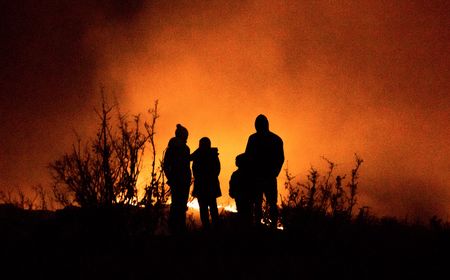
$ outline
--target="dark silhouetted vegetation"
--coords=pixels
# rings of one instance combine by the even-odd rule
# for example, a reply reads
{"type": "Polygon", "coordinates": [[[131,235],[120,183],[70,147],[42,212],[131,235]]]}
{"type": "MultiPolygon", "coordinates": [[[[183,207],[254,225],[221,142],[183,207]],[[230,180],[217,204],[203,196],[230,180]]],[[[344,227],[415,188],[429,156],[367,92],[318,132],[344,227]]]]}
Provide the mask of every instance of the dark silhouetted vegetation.
{"type": "Polygon", "coordinates": [[[140,114],[133,116],[131,122],[127,115],[121,113],[117,106],[111,106],[103,99],[101,110],[96,110],[99,120],[99,125],[97,130],[96,137],[84,143],[80,139],[73,145],[72,150],[50,164],[50,168],[54,182],[53,191],[56,201],[64,206],[73,205],[84,207],[102,207],[114,205],[143,205],[147,207],[164,204],[167,200],[168,191],[164,181],[164,175],[160,168],[161,163],[157,161],[155,143],[156,121],[159,116],[157,110],[158,101],[150,111],[151,121],[142,123],[140,114]],[[145,189],[145,193],[142,199],[138,198],[137,182],[142,169],[143,156],[148,144],[150,144],[152,154],[151,179],[145,189]],[[113,121],[113,112],[117,112],[117,119],[113,121]]]}
{"type": "MultiPolygon", "coordinates": [[[[305,217],[323,218],[327,217],[350,221],[353,217],[353,210],[357,202],[357,193],[359,174],[360,168],[363,162],[362,158],[355,154],[355,165],[351,172],[351,176],[347,183],[345,181],[346,175],[339,175],[335,174],[336,164],[328,159],[324,158],[328,165],[328,169],[323,176],[313,167],[309,170],[306,183],[294,182],[294,177],[290,174],[288,169],[285,170],[286,181],[285,182],[286,196],[282,198],[282,217],[284,227],[288,228],[292,225],[296,225],[298,219],[304,220],[305,217]]],[[[366,217],[368,214],[368,207],[364,206],[360,208],[359,219],[366,217]]]]}
{"type": "Polygon", "coordinates": [[[4,190],[0,190],[0,205],[7,205],[14,208],[30,210],[48,210],[49,208],[53,208],[53,204],[54,200],[50,196],[48,190],[41,185],[36,185],[31,188],[27,193],[21,187],[17,186],[13,188],[8,188],[4,190]]]}

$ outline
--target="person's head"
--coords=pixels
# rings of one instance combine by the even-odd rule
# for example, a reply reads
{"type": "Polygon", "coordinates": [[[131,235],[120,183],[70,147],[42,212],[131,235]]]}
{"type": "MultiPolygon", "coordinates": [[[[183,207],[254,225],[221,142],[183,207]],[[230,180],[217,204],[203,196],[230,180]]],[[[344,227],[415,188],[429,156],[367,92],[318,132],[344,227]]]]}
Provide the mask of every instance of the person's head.
{"type": "Polygon", "coordinates": [[[268,120],[265,115],[261,114],[259,115],[258,115],[255,121],[255,127],[257,132],[265,132],[269,131],[269,124],[268,120]]]}
{"type": "Polygon", "coordinates": [[[204,137],[199,140],[199,148],[204,149],[212,148],[211,147],[211,142],[209,138],[208,137],[204,137]]]}
{"type": "Polygon", "coordinates": [[[244,153],[242,154],[238,154],[240,155],[236,156],[235,163],[237,167],[241,168],[245,165],[246,157],[244,153]]]}
{"type": "Polygon", "coordinates": [[[178,139],[179,138],[185,142],[187,141],[188,137],[188,130],[180,124],[177,124],[176,127],[175,135],[178,139]]]}

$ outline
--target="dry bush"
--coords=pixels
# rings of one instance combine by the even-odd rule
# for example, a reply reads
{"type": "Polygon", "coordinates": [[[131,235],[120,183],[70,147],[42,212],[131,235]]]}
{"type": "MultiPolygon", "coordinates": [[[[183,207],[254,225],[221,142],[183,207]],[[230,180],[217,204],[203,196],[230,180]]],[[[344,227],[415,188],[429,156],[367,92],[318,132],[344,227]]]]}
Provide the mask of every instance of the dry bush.
{"type": "MultiPolygon", "coordinates": [[[[162,169],[163,163],[162,159],[157,161],[156,154],[157,154],[155,141],[156,129],[156,122],[159,117],[158,110],[158,101],[155,101],[153,108],[148,111],[151,116],[150,122],[145,122],[145,127],[148,137],[148,141],[150,145],[152,156],[151,171],[150,169],[151,178],[149,184],[146,185],[145,190],[145,194],[143,198],[140,203],[146,207],[150,207],[154,206],[158,208],[164,206],[167,202],[170,195],[170,188],[166,185],[164,173],[162,169]]],[[[161,157],[164,158],[164,153],[161,157]]]]}
{"type": "MultiPolygon", "coordinates": [[[[344,181],[347,175],[335,175],[334,172],[336,167],[335,163],[323,157],[329,166],[324,176],[321,176],[319,171],[313,167],[310,169],[305,183],[294,182],[294,178],[286,168],[286,175],[285,188],[288,194],[282,198],[282,217],[285,223],[289,223],[296,222],[291,218],[294,212],[303,216],[318,215],[351,219],[353,215],[354,208],[357,203],[357,195],[359,172],[363,160],[359,156],[355,154],[355,166],[351,171],[351,175],[349,180],[345,185],[344,181]]],[[[362,207],[358,216],[361,219],[368,216],[368,207],[362,207]]]]}
{"type": "Polygon", "coordinates": [[[99,120],[99,125],[95,137],[84,142],[78,137],[77,143],[72,146],[72,150],[53,162],[49,166],[53,179],[53,192],[55,200],[63,206],[76,205],[83,207],[92,207],[117,205],[144,205],[148,207],[158,203],[167,202],[167,192],[160,166],[156,164],[156,153],[154,140],[156,121],[159,116],[157,112],[157,100],[154,108],[149,110],[151,117],[150,123],[142,123],[140,115],[133,116],[131,122],[127,115],[121,113],[117,106],[109,106],[103,96],[100,112],[96,110],[99,120]],[[143,155],[148,143],[151,144],[153,159],[151,170],[151,182],[146,188],[144,198],[139,200],[137,190],[137,181],[142,169],[143,155]],[[112,118],[113,112],[117,112],[117,119],[112,118]]]}
{"type": "Polygon", "coordinates": [[[21,187],[17,186],[13,188],[8,188],[4,190],[0,190],[0,204],[10,205],[17,208],[27,210],[47,210],[53,207],[51,199],[46,189],[41,185],[37,185],[32,187],[29,191],[25,192],[21,187]]]}

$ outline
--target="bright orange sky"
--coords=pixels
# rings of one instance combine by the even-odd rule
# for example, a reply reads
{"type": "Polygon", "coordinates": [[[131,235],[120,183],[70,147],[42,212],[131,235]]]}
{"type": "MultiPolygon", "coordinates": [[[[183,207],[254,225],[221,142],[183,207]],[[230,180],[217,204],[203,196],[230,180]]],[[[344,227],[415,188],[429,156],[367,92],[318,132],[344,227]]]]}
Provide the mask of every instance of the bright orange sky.
{"type": "MultiPolygon", "coordinates": [[[[270,129],[284,139],[286,160],[292,173],[303,181],[310,166],[325,168],[321,155],[338,163],[339,172],[349,174],[355,151],[365,160],[361,170],[360,203],[370,205],[378,213],[414,217],[435,214],[446,215],[450,209],[450,168],[448,160],[450,155],[449,41],[449,5],[445,2],[421,2],[363,3],[359,1],[299,3],[295,1],[216,1],[207,4],[202,1],[185,1],[151,4],[137,1],[135,6],[80,6],[62,19],[55,15],[42,21],[44,25],[56,26],[60,23],[77,35],[74,39],[64,31],[47,40],[70,37],[69,43],[55,46],[70,50],[55,60],[51,49],[39,47],[42,39],[31,36],[31,40],[45,59],[39,60],[32,56],[29,61],[21,61],[31,77],[33,69],[50,62],[52,77],[58,77],[59,69],[75,69],[49,84],[30,78],[31,87],[19,86],[12,82],[6,85],[6,90],[16,90],[22,99],[2,101],[11,120],[24,127],[15,132],[6,126],[2,135],[10,135],[1,147],[6,159],[2,161],[2,183],[30,183],[46,177],[45,164],[67,150],[73,138],[72,128],[86,134],[95,123],[92,108],[99,100],[98,88],[102,86],[119,100],[123,111],[144,114],[157,98],[160,103],[160,118],[158,124],[158,150],[162,152],[179,122],[187,127],[190,133],[188,144],[193,152],[198,145],[198,139],[207,135],[219,150],[223,169],[220,177],[224,194],[228,193],[228,180],[234,168],[234,157],[244,151],[248,136],[254,132],[253,121],[260,112],[269,117],[270,129]],[[24,180],[10,162],[29,170],[29,180],[24,180]],[[48,109],[35,112],[30,98],[48,109]],[[11,144],[26,139],[35,139],[19,148],[11,144]],[[36,97],[32,85],[48,89],[36,97]],[[18,113],[10,108],[22,105],[26,108],[18,113]],[[80,30],[70,26],[82,23],[80,30]],[[64,92],[62,97],[54,92],[64,92]]],[[[55,7],[44,7],[32,12],[36,17],[55,7]]]]}

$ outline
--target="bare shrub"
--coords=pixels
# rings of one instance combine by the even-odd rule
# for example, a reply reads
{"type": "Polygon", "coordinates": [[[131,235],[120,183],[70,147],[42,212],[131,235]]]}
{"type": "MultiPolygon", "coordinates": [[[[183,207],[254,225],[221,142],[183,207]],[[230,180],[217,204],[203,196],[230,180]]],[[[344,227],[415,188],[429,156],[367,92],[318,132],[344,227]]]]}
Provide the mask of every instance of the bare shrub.
{"type": "MultiPolygon", "coordinates": [[[[145,193],[143,198],[140,203],[148,207],[156,206],[157,208],[166,204],[170,195],[170,188],[166,185],[164,173],[162,169],[163,163],[162,159],[157,161],[156,154],[157,154],[155,141],[156,129],[156,122],[159,117],[158,110],[158,101],[156,100],[153,108],[148,111],[151,116],[150,122],[145,122],[145,128],[147,133],[148,141],[150,145],[152,156],[151,168],[150,173],[151,176],[149,184],[146,185],[145,189],[145,193]]],[[[164,159],[164,153],[162,157],[164,159]]]]}
{"type": "MultiPolygon", "coordinates": [[[[320,213],[326,216],[352,218],[353,213],[353,209],[357,203],[357,191],[360,167],[363,161],[359,156],[355,154],[355,166],[351,172],[350,181],[344,185],[343,181],[346,175],[334,175],[336,164],[323,156],[328,165],[328,169],[323,177],[318,170],[312,166],[307,176],[307,181],[303,183],[298,182],[294,183],[294,177],[290,174],[287,168],[285,172],[286,179],[285,184],[285,188],[288,196],[282,197],[282,213],[286,214],[293,209],[301,210],[305,213],[320,213]]],[[[368,207],[362,207],[359,214],[361,218],[368,215],[368,207]]]]}
{"type": "Polygon", "coordinates": [[[57,202],[64,206],[71,205],[78,205],[82,207],[110,206],[114,204],[125,205],[151,205],[156,201],[161,203],[167,201],[167,196],[165,192],[164,179],[160,166],[156,166],[156,154],[154,138],[156,121],[159,116],[157,112],[157,100],[154,108],[150,110],[151,116],[151,122],[142,124],[140,115],[133,115],[131,122],[127,115],[120,113],[118,106],[110,106],[103,97],[100,111],[96,110],[99,120],[99,125],[95,137],[83,143],[79,137],[76,144],[72,145],[72,151],[65,154],[60,158],[52,162],[49,166],[53,179],[53,194],[57,202]],[[137,181],[142,169],[144,151],[149,140],[153,155],[150,184],[147,188],[143,199],[139,201],[137,190],[137,181]],[[112,116],[113,111],[117,112],[117,119],[113,121],[112,116]]]}
{"type": "Polygon", "coordinates": [[[12,188],[8,188],[5,190],[0,190],[0,204],[4,204],[11,205],[20,209],[29,210],[48,210],[50,205],[50,199],[48,193],[45,188],[41,185],[35,185],[30,190],[26,191],[19,186],[12,188]]]}

